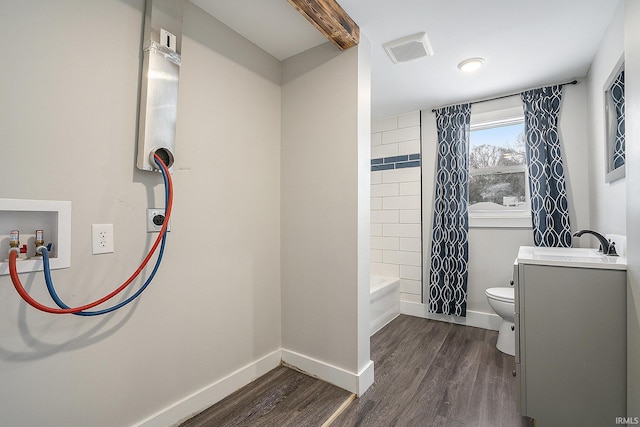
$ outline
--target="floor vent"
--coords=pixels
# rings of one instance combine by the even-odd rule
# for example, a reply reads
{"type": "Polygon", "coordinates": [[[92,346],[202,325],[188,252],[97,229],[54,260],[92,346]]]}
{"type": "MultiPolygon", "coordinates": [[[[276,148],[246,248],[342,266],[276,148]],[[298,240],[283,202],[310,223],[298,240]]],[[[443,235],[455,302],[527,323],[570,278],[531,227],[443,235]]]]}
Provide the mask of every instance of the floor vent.
{"type": "Polygon", "coordinates": [[[413,35],[408,36],[382,44],[385,50],[393,62],[396,63],[406,62],[428,56],[432,56],[433,52],[425,33],[421,32],[413,35]]]}

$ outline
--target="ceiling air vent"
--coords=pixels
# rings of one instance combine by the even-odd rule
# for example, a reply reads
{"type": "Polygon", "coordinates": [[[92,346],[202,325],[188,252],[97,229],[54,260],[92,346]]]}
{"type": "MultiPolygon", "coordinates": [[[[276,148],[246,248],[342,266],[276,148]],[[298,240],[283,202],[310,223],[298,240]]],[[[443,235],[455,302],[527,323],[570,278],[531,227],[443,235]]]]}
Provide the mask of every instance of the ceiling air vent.
{"type": "Polygon", "coordinates": [[[393,62],[396,63],[407,62],[427,56],[432,56],[433,52],[430,45],[425,32],[421,32],[413,35],[408,36],[382,44],[385,50],[393,62]]]}

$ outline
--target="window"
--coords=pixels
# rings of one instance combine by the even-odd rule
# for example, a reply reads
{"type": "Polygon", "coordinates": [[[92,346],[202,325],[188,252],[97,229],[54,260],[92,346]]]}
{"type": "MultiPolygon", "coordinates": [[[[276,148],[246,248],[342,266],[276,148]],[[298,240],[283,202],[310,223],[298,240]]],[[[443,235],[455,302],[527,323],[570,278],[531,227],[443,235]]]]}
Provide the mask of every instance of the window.
{"type": "Polygon", "coordinates": [[[470,227],[531,227],[531,222],[528,181],[525,155],[524,116],[520,116],[476,123],[472,121],[469,144],[469,209],[470,227]]]}

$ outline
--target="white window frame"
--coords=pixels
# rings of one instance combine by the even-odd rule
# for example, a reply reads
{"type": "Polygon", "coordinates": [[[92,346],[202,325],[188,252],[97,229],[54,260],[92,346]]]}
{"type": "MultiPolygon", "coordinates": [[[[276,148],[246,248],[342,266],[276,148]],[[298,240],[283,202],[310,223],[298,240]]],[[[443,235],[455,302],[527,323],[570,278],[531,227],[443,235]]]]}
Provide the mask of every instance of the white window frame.
{"type": "MultiPolygon", "coordinates": [[[[521,165],[473,169],[469,170],[469,178],[473,175],[503,173],[524,172],[525,180],[525,204],[523,209],[513,210],[487,210],[473,209],[470,205],[468,212],[470,228],[532,228],[531,207],[529,188],[529,182],[528,169],[524,163],[521,165]]],[[[494,111],[472,115],[470,130],[479,130],[519,123],[523,123],[524,119],[521,107],[516,107],[503,110],[494,111]]]]}

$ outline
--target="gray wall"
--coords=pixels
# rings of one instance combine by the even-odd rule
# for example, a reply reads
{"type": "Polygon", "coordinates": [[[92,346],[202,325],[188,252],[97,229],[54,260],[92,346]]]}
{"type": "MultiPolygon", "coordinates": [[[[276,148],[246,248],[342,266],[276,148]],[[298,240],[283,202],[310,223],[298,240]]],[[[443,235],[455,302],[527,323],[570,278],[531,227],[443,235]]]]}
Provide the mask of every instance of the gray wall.
{"type": "Polygon", "coordinates": [[[282,148],[281,188],[282,260],[282,345],[284,349],[302,355],[315,355],[330,371],[343,370],[355,375],[369,364],[369,339],[363,328],[368,326],[368,308],[369,288],[369,134],[370,130],[368,43],[339,54],[331,45],[325,44],[283,61],[282,148]]]}
{"type": "Polygon", "coordinates": [[[590,164],[591,173],[590,178],[591,197],[590,208],[593,228],[602,232],[627,235],[628,276],[627,311],[627,416],[640,416],[640,385],[638,381],[640,374],[640,282],[638,268],[640,264],[640,231],[637,220],[640,216],[640,202],[637,189],[640,185],[640,153],[638,139],[640,132],[640,89],[638,83],[640,79],[640,57],[638,53],[640,46],[640,10],[638,2],[628,0],[620,3],[588,73],[587,80],[589,84],[590,164]],[[625,58],[626,144],[626,177],[609,184],[605,184],[603,97],[602,93],[605,82],[623,54],[625,58]]]}
{"type": "Polygon", "coordinates": [[[625,0],[624,36],[626,68],[625,75],[626,133],[627,189],[627,219],[628,261],[627,342],[627,416],[640,416],[640,342],[640,221],[640,199],[638,189],[640,185],[640,3],[632,0],[625,0]]]}
{"type": "MultiPolygon", "coordinates": [[[[340,55],[329,43],[283,64],[190,3],[186,2],[177,125],[174,210],[164,262],[154,283],[137,303],[104,318],[58,317],[25,308],[6,276],[0,277],[0,371],[1,425],[51,425],[78,426],[169,425],[211,404],[280,363],[283,344],[304,359],[346,375],[354,392],[363,393],[373,380],[373,367],[369,357],[369,221],[370,45],[366,42],[340,55]]],[[[146,233],[146,208],[163,205],[162,176],[135,169],[136,122],[144,0],[103,0],[18,1],[0,0],[0,26],[13,37],[3,50],[0,86],[0,127],[3,136],[0,198],[69,200],[73,203],[71,269],[53,271],[60,293],[69,305],[78,305],[109,292],[134,271],[153,237],[146,233]],[[116,253],[92,257],[90,232],[92,223],[114,223],[116,253]]],[[[49,302],[40,274],[29,273],[21,277],[35,298],[49,302]]]]}
{"type": "MultiPolygon", "coordinates": [[[[165,258],[156,279],[137,303],[105,318],[58,317],[38,312],[22,303],[6,275],[0,278],[0,425],[129,426],[280,348],[280,144],[281,114],[280,63],[187,2],[185,17],[176,147],[174,215],[165,258]]],[[[73,202],[71,268],[52,272],[59,291],[69,305],[81,304],[105,294],[125,280],[138,265],[151,240],[145,229],[145,208],[162,205],[162,177],[135,169],[136,124],[143,0],[0,1],[0,26],[12,37],[4,44],[0,83],[0,126],[2,137],[0,163],[0,198],[69,200],[73,202]],[[114,223],[115,254],[91,256],[91,223],[114,223]]],[[[40,273],[21,276],[35,298],[49,303],[40,273]]]]}
{"type": "Polygon", "coordinates": [[[604,100],[603,89],[607,79],[624,53],[624,2],[621,2],[614,15],[597,53],[590,67],[587,77],[589,118],[586,122],[589,130],[589,168],[591,172],[589,176],[591,228],[603,233],[611,234],[626,235],[626,198],[627,180],[623,179],[610,183],[605,183],[604,108],[604,100]]]}

